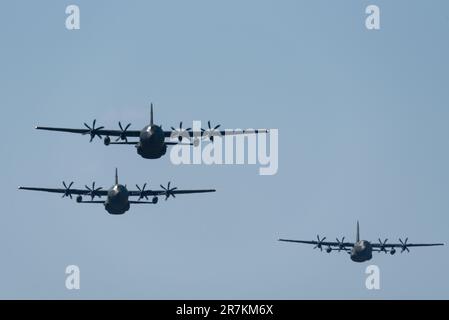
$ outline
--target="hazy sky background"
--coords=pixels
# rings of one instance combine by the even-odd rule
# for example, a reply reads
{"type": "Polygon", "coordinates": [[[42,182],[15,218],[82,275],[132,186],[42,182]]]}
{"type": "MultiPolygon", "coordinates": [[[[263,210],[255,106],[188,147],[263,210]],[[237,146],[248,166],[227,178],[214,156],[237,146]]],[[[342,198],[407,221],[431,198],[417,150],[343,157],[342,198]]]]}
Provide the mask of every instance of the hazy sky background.
{"type": "Polygon", "coordinates": [[[404,298],[449,298],[449,248],[412,249],[412,253],[394,256],[377,254],[371,263],[380,266],[382,291],[372,292],[365,289],[365,264],[354,264],[346,254],[322,254],[308,246],[277,243],[279,237],[313,240],[318,233],[333,240],[337,237],[355,238],[356,220],[360,220],[362,237],[367,240],[409,238],[411,242],[448,242],[449,212],[449,118],[448,61],[449,1],[322,1],[196,1],[77,1],[2,1],[0,12],[0,103],[2,110],[0,243],[1,247],[0,298],[296,299],[323,298],[399,299],[404,298]],[[99,139],[89,145],[89,137],[34,131],[34,125],[80,127],[96,118],[99,124],[115,129],[119,120],[133,123],[132,128],[140,129],[149,122],[149,102],[154,101],[156,122],[167,128],[183,122],[212,120],[226,128],[277,127],[280,133],[279,175],[269,177],[258,176],[258,166],[172,166],[168,157],[153,161],[140,158],[133,147],[105,147],[99,139]],[[17,191],[17,185],[60,187],[62,180],[74,181],[77,188],[94,181],[106,188],[113,184],[115,166],[120,169],[120,181],[131,186],[148,182],[154,188],[170,180],[181,188],[217,188],[217,194],[185,196],[153,206],[135,206],[124,216],[109,216],[102,206],[79,204],[52,194],[17,191]],[[372,3],[381,7],[381,30],[376,32],[365,30],[365,7],[372,3]],[[65,267],[73,263],[81,267],[81,291],[71,292],[65,288],[65,267]],[[81,10],[81,31],[65,30],[65,7],[77,3],[81,10]]]}

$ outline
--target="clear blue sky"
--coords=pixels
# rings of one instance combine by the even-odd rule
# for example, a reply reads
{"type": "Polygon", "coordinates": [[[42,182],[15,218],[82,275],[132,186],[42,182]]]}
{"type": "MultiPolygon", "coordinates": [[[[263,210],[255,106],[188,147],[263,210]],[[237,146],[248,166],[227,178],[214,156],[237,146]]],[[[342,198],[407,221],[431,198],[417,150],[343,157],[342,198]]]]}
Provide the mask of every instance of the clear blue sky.
{"type": "Polygon", "coordinates": [[[2,1],[0,12],[0,104],[2,109],[0,249],[0,298],[74,298],[232,299],[385,298],[449,298],[448,247],[412,250],[412,254],[394,256],[376,255],[372,263],[380,266],[382,291],[369,293],[364,287],[366,264],[354,264],[343,254],[324,255],[309,247],[277,243],[277,237],[314,239],[318,233],[331,239],[343,236],[354,240],[356,220],[360,220],[363,239],[410,237],[411,242],[448,242],[449,212],[449,92],[447,82],[449,71],[449,5],[448,1],[311,1],[2,1]],[[155,161],[141,159],[132,148],[106,147],[98,140],[89,145],[87,137],[34,131],[34,125],[79,127],[95,118],[103,125],[116,128],[119,119],[139,129],[148,123],[148,102],[156,103],[156,121],[166,128],[186,121],[211,119],[227,128],[267,127],[280,129],[279,175],[260,177],[255,166],[172,166],[168,157],[155,161]],[[82,206],[56,195],[17,191],[17,185],[59,187],[62,180],[74,180],[78,188],[93,181],[105,187],[112,185],[116,165],[122,182],[131,186],[148,182],[153,187],[171,180],[180,188],[217,188],[217,194],[186,196],[151,207],[134,207],[126,216],[109,216],[101,206],[82,206]],[[365,7],[373,3],[381,7],[381,31],[369,32],[364,28],[365,7]],[[72,293],[65,289],[65,266],[76,263],[81,269],[81,291],[72,293]],[[81,10],[81,31],[65,30],[65,6],[78,3],[81,10]]]}

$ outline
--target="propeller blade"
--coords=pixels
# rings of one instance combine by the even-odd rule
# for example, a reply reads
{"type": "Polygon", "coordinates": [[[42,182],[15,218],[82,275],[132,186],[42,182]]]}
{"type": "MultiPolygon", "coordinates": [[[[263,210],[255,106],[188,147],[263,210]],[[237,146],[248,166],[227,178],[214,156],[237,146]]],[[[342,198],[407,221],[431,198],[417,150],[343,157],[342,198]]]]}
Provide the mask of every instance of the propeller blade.
{"type": "Polygon", "coordinates": [[[62,194],[62,198],[66,197],[70,197],[71,199],[73,198],[71,192],[70,194],[70,189],[74,182],[73,181],[67,186],[66,182],[64,180],[62,183],[65,189],[65,191],[63,195],[62,194]]]}
{"type": "Polygon", "coordinates": [[[136,186],[140,193],[139,197],[139,201],[140,200],[144,198],[148,200],[148,196],[143,194],[145,193],[144,192],[146,188],[147,184],[146,182],[141,189],[136,183],[136,186]]]}

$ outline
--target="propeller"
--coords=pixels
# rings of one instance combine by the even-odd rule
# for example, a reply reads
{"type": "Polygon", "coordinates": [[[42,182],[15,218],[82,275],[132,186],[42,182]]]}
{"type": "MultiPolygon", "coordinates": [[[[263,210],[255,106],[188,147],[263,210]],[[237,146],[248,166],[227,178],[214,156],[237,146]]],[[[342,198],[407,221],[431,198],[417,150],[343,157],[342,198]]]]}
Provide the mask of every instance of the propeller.
{"type": "Polygon", "coordinates": [[[175,137],[177,137],[179,142],[182,142],[183,138],[190,138],[190,136],[188,133],[191,129],[192,128],[183,129],[183,122],[181,121],[178,129],[176,129],[173,127],[171,127],[171,128],[173,132],[175,137]]]}
{"type": "Polygon", "coordinates": [[[221,126],[222,125],[217,125],[214,127],[212,127],[211,122],[212,121],[208,121],[208,129],[201,129],[203,133],[203,136],[208,137],[213,143],[215,135],[216,136],[221,136],[221,134],[218,130],[221,126]]]}
{"type": "Polygon", "coordinates": [[[100,196],[99,191],[103,189],[104,188],[100,187],[96,189],[95,186],[95,182],[92,183],[92,188],[89,188],[86,184],[85,187],[89,192],[89,194],[91,198],[91,200],[94,200],[95,197],[97,197],[101,198],[101,194],[100,196]]]}
{"type": "Polygon", "coordinates": [[[116,140],[117,143],[120,140],[125,140],[123,141],[128,142],[128,140],[126,134],[127,131],[131,125],[131,123],[129,123],[124,129],[123,127],[121,123],[122,122],[119,122],[119,126],[121,131],[121,133],[116,140]]]}
{"type": "Polygon", "coordinates": [[[96,128],[95,129],[96,122],[96,118],[93,122],[92,127],[91,127],[85,123],[84,122],[84,126],[89,130],[83,134],[89,134],[91,138],[90,137],[90,142],[92,142],[97,135],[101,140],[102,138],[102,136],[97,132],[100,130],[104,129],[104,127],[103,126],[96,128]]]}
{"type": "Polygon", "coordinates": [[[74,182],[72,182],[67,186],[64,180],[62,183],[65,189],[65,191],[63,195],[62,194],[62,198],[69,197],[70,197],[71,200],[73,198],[71,193],[70,190],[70,189],[74,182]]]}
{"type": "Polygon", "coordinates": [[[174,187],[176,188],[170,188],[171,182],[168,182],[168,184],[167,188],[161,185],[160,184],[161,188],[165,191],[165,196],[166,196],[165,200],[168,200],[170,197],[171,196],[174,198],[176,198],[175,194],[172,192],[174,191],[178,189],[178,188],[174,187]]]}
{"type": "Polygon", "coordinates": [[[404,253],[406,250],[409,254],[410,251],[407,245],[408,241],[408,238],[406,238],[404,242],[402,239],[399,239],[400,242],[402,246],[402,250],[401,253],[404,253]]]}
{"type": "Polygon", "coordinates": [[[344,244],[345,238],[344,236],[341,240],[341,242],[337,237],[336,240],[338,244],[338,252],[341,252],[342,250],[346,250],[346,248],[344,244]]]}
{"type": "Polygon", "coordinates": [[[321,249],[319,250],[323,251],[323,247],[322,249],[323,243],[326,239],[326,237],[325,237],[322,239],[321,240],[319,235],[317,235],[317,238],[318,242],[316,246],[315,245],[314,249],[321,249]]]}
{"type": "Polygon", "coordinates": [[[383,241],[380,239],[378,239],[380,246],[380,251],[385,253],[389,253],[388,252],[386,248],[386,245],[388,241],[388,239],[387,239],[384,241],[383,241]]]}
{"type": "Polygon", "coordinates": [[[141,200],[145,198],[147,200],[148,200],[148,196],[144,194],[145,189],[147,185],[147,183],[145,183],[141,189],[136,183],[136,186],[137,188],[140,193],[138,200],[141,200]]]}

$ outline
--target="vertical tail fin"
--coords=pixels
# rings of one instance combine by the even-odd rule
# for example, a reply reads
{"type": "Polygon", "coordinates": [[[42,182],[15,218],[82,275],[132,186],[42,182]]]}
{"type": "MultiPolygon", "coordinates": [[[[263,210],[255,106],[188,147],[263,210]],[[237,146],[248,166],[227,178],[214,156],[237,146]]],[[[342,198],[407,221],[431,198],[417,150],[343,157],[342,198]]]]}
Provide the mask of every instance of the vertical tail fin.
{"type": "Polygon", "coordinates": [[[357,221],[357,229],[356,242],[359,242],[360,240],[360,230],[359,221],[357,221]]]}
{"type": "Polygon", "coordinates": [[[115,174],[115,183],[117,186],[119,182],[118,179],[118,170],[116,167],[115,174]]]}
{"type": "Polygon", "coordinates": [[[151,112],[150,119],[150,126],[153,126],[154,124],[153,109],[153,103],[151,103],[151,109],[150,114],[151,112]]]}

